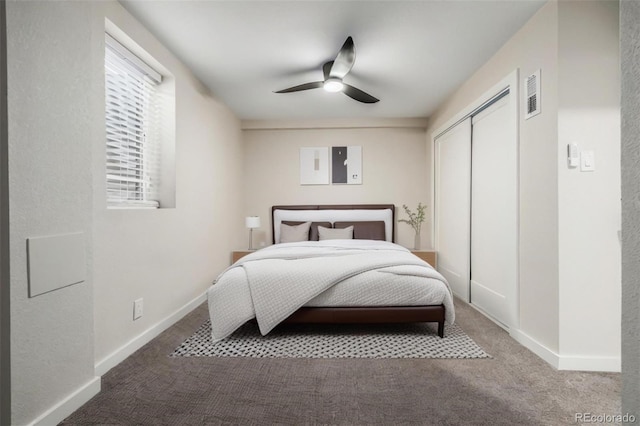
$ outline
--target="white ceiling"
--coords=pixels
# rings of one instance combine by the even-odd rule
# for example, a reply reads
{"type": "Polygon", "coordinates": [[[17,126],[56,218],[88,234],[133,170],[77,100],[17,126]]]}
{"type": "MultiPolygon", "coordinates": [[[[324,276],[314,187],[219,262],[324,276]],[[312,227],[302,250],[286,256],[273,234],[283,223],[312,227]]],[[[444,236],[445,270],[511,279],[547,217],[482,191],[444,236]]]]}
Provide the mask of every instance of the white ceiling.
{"type": "Polygon", "coordinates": [[[513,0],[509,1],[259,1],[163,1],[121,0],[122,4],[189,68],[220,99],[242,119],[282,119],[367,117],[428,117],[462,83],[483,64],[539,9],[544,1],[513,0]],[[277,95],[273,91],[308,82],[323,80],[322,64],[334,58],[348,35],[353,37],[356,50],[355,65],[344,81],[380,99],[377,104],[361,104],[340,93],[332,94],[320,89],[277,95]]]}

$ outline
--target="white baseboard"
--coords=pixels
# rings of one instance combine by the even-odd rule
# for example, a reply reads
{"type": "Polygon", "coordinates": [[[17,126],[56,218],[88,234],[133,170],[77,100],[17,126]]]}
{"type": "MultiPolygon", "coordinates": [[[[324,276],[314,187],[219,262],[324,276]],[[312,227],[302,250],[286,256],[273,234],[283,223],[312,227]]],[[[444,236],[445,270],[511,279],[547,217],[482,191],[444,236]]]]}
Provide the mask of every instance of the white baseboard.
{"type": "Polygon", "coordinates": [[[561,370],[589,371],[594,372],[621,372],[621,357],[595,357],[573,356],[560,356],[558,369],[561,370]]]}
{"type": "Polygon", "coordinates": [[[66,418],[100,392],[101,386],[101,377],[96,376],[91,380],[44,413],[30,424],[32,426],[47,426],[56,425],[66,418]]]}
{"type": "Polygon", "coordinates": [[[192,311],[206,300],[206,292],[186,304],[175,312],[166,318],[145,331],[112,353],[95,364],[95,374],[101,376],[117,365],[143,346],[192,311]]]}
{"type": "Polygon", "coordinates": [[[559,355],[520,330],[518,329],[509,329],[509,333],[512,338],[548,363],[555,368],[558,369],[560,356],[559,355]]]}
{"type": "Polygon", "coordinates": [[[571,356],[561,355],[554,352],[520,330],[509,329],[510,336],[555,368],[559,370],[581,371],[602,372],[621,372],[621,357],[591,357],[575,355],[571,356]]]}

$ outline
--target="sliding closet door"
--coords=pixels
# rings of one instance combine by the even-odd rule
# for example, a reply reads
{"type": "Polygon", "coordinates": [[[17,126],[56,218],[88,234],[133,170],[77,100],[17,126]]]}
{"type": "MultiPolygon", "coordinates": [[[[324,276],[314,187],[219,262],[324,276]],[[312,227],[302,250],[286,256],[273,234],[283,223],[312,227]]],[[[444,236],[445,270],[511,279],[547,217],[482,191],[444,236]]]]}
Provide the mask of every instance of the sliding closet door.
{"type": "Polygon", "coordinates": [[[471,221],[471,303],[507,326],[514,325],[514,309],[516,305],[517,287],[517,133],[516,122],[510,102],[515,102],[514,96],[507,95],[473,117],[472,130],[472,143],[471,192],[472,196],[471,221]]]}
{"type": "Polygon", "coordinates": [[[470,265],[469,261],[470,233],[470,201],[471,165],[471,118],[465,120],[436,139],[435,144],[434,162],[435,168],[435,244],[438,255],[438,270],[448,281],[454,294],[468,302],[469,296],[470,265]]]}

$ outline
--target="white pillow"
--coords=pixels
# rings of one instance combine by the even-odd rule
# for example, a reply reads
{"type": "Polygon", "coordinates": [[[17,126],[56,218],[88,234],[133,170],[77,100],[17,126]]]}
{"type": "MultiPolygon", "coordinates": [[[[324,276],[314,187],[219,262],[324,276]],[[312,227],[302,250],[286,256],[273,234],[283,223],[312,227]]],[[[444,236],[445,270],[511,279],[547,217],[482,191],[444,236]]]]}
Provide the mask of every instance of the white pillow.
{"type": "Polygon", "coordinates": [[[354,227],[350,226],[345,228],[329,228],[318,226],[319,240],[344,239],[353,239],[353,231],[354,227]]]}
{"type": "Polygon", "coordinates": [[[298,225],[288,225],[281,223],[280,226],[280,243],[307,241],[309,240],[309,230],[312,222],[306,222],[298,225]]]}

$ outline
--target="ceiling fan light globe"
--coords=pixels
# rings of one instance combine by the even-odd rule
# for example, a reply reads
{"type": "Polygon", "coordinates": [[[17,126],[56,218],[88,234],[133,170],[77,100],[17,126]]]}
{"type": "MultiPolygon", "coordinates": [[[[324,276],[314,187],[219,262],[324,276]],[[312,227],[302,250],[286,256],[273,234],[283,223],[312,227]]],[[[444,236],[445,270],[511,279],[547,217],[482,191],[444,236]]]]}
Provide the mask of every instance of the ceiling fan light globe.
{"type": "Polygon", "coordinates": [[[342,91],[344,87],[344,86],[341,80],[337,78],[328,78],[324,83],[323,87],[325,91],[333,93],[342,91]]]}

